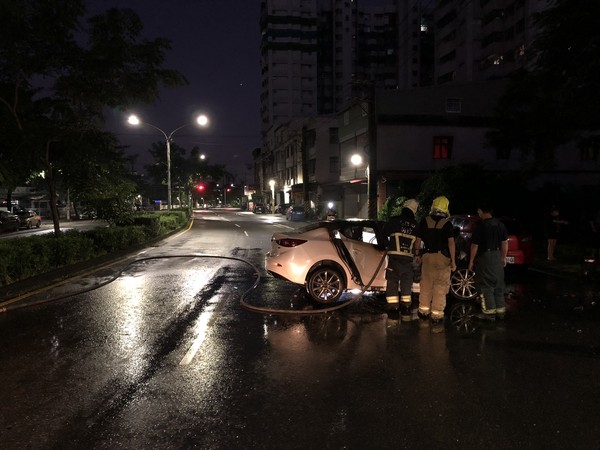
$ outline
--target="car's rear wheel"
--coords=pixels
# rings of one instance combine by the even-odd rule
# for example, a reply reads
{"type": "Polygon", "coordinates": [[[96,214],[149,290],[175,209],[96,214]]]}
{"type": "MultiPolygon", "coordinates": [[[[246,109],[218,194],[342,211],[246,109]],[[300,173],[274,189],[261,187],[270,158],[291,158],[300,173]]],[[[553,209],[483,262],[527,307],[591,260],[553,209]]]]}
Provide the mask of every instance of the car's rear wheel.
{"type": "Polygon", "coordinates": [[[328,304],[336,302],[341,296],[346,288],[345,278],[339,269],[328,266],[322,266],[312,271],[308,277],[306,287],[308,293],[312,299],[320,303],[328,304]]]}
{"type": "Polygon", "coordinates": [[[31,229],[32,227],[32,222],[30,221],[28,221],[26,227],[27,229],[31,229]]]}
{"type": "Polygon", "coordinates": [[[451,277],[450,292],[455,297],[462,300],[467,300],[475,298],[478,293],[475,287],[474,278],[474,272],[469,271],[467,268],[462,268],[456,270],[451,277]]]}
{"type": "Polygon", "coordinates": [[[41,226],[41,221],[38,221],[36,224],[36,228],[40,228],[41,226]]]}

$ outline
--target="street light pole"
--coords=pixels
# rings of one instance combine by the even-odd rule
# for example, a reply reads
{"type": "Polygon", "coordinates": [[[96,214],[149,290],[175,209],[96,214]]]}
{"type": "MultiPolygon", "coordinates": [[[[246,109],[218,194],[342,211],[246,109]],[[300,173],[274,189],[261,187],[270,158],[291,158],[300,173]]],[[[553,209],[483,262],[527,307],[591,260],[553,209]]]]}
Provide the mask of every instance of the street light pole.
{"type": "MultiPolygon", "coordinates": [[[[354,179],[357,180],[358,178],[358,166],[363,164],[363,159],[361,155],[357,154],[353,154],[351,157],[351,162],[354,166],[355,168],[354,175],[354,179]]],[[[358,186],[357,199],[357,216],[359,216],[361,207],[360,185],[358,186]]]]}
{"type": "MultiPolygon", "coordinates": [[[[167,178],[167,188],[168,192],[167,196],[168,210],[172,209],[171,197],[172,197],[171,168],[171,143],[173,134],[181,129],[191,125],[192,124],[185,124],[175,129],[168,134],[160,128],[148,122],[142,122],[135,114],[128,117],[128,123],[135,126],[142,124],[147,125],[157,130],[164,136],[166,143],[167,178]]],[[[208,118],[204,115],[199,115],[196,119],[196,123],[202,127],[208,126],[208,118]]]]}
{"type": "Polygon", "coordinates": [[[272,193],[271,206],[271,212],[274,213],[275,213],[275,180],[271,179],[269,182],[269,184],[271,188],[272,193]]]}

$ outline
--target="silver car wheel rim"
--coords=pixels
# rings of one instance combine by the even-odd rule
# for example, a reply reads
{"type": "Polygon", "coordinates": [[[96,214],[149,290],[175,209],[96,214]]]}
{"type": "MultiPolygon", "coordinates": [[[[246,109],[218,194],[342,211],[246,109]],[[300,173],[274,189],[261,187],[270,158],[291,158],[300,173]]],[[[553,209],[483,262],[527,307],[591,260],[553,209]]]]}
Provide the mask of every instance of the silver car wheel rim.
{"type": "Polygon", "coordinates": [[[341,289],[341,281],[335,272],[324,271],[315,276],[311,285],[311,291],[315,297],[317,297],[323,300],[328,300],[336,297],[339,293],[341,289]]]}
{"type": "Polygon", "coordinates": [[[454,295],[459,298],[464,299],[469,299],[473,298],[477,295],[477,291],[475,287],[473,274],[466,269],[459,269],[452,275],[451,282],[451,290],[454,295]]]}

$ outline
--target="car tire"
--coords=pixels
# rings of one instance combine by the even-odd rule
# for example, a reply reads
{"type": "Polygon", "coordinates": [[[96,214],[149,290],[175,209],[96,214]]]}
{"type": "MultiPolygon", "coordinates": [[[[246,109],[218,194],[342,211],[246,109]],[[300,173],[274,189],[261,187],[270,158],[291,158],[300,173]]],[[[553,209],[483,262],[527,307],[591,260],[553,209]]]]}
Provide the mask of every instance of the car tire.
{"type": "Polygon", "coordinates": [[[459,301],[451,306],[449,313],[447,314],[451,327],[460,332],[469,334],[474,332],[476,328],[474,321],[474,316],[480,311],[473,301],[459,301]]]}
{"type": "Polygon", "coordinates": [[[321,266],[312,271],[307,278],[306,286],[307,292],[312,299],[320,303],[325,304],[335,303],[342,295],[346,288],[346,282],[343,273],[339,269],[329,266],[321,266]]]}
{"type": "Polygon", "coordinates": [[[474,272],[469,271],[467,268],[461,268],[452,273],[450,284],[450,293],[456,298],[460,300],[469,300],[475,298],[478,294],[474,280],[474,272]]]}
{"type": "Polygon", "coordinates": [[[38,221],[36,225],[36,228],[40,228],[41,226],[41,221],[38,221]]]}
{"type": "Polygon", "coordinates": [[[32,225],[31,221],[28,221],[26,225],[26,228],[29,229],[27,230],[32,229],[32,225]]]}

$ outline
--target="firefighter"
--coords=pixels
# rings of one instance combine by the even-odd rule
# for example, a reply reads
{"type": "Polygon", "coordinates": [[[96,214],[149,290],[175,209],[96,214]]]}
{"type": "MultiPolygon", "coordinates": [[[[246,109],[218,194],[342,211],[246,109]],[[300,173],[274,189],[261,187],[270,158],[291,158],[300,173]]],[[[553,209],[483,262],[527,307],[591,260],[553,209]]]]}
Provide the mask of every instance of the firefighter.
{"type": "Polygon", "coordinates": [[[411,198],[404,202],[400,215],[391,217],[385,228],[386,233],[389,237],[387,249],[388,262],[385,274],[387,282],[386,291],[386,302],[389,310],[397,310],[400,304],[401,321],[411,321],[411,313],[410,309],[412,300],[411,294],[413,279],[413,263],[417,223],[415,217],[418,207],[418,202],[411,198]],[[399,292],[400,285],[400,297],[399,292]]]}
{"type": "Polygon", "coordinates": [[[415,243],[416,253],[415,263],[422,262],[418,314],[420,320],[423,324],[430,320],[432,325],[436,326],[443,325],[444,311],[446,304],[446,296],[449,291],[451,274],[456,270],[453,224],[448,220],[449,212],[449,200],[444,196],[439,196],[433,200],[430,214],[421,221],[417,228],[417,238],[415,243]]]}

